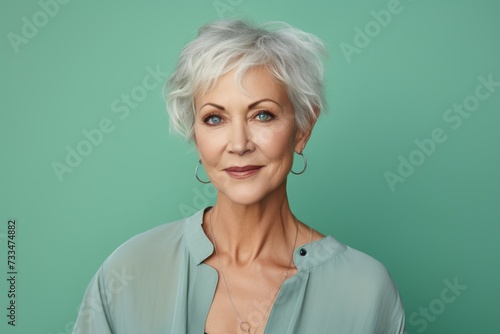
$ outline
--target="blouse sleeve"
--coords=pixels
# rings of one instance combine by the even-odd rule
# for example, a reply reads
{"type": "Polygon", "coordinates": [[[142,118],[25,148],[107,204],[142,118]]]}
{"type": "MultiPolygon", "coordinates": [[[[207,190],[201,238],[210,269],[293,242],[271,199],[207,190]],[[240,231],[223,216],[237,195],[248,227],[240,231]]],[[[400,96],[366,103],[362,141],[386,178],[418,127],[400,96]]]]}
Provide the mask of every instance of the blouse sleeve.
{"type": "Polygon", "coordinates": [[[390,332],[390,333],[395,334],[406,334],[405,327],[405,316],[404,311],[401,311],[396,323],[393,324],[392,329],[390,332]]]}
{"type": "Polygon", "coordinates": [[[391,287],[383,294],[387,298],[384,302],[388,305],[388,309],[387,313],[390,319],[388,328],[387,333],[396,334],[406,334],[405,327],[405,314],[400,295],[398,290],[389,274],[387,272],[388,279],[391,287]]]}
{"type": "Polygon", "coordinates": [[[382,265],[378,276],[380,281],[379,283],[378,298],[378,306],[374,308],[375,313],[379,316],[376,334],[405,334],[405,314],[403,305],[399,291],[387,269],[382,265]]]}
{"type": "Polygon", "coordinates": [[[107,289],[104,282],[103,273],[103,267],[101,266],[90,282],[86,290],[83,301],[81,305],[75,325],[73,329],[73,334],[89,334],[93,333],[106,334],[112,334],[113,332],[110,321],[109,310],[107,302],[107,289]]]}

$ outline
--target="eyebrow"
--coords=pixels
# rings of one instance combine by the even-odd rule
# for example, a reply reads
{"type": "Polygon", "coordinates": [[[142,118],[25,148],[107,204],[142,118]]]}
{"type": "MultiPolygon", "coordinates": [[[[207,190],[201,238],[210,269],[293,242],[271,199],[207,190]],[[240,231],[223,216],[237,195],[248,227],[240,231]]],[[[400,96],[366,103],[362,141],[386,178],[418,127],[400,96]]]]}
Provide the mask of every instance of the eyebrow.
{"type": "MultiPolygon", "coordinates": [[[[266,101],[272,102],[276,104],[281,107],[281,105],[275,101],[271,99],[265,98],[252,103],[249,106],[248,104],[248,109],[252,109],[253,108],[259,104],[266,101]]],[[[225,111],[225,109],[223,106],[213,103],[207,103],[200,107],[200,110],[206,106],[208,106],[206,105],[212,106],[220,110],[225,111]]]]}

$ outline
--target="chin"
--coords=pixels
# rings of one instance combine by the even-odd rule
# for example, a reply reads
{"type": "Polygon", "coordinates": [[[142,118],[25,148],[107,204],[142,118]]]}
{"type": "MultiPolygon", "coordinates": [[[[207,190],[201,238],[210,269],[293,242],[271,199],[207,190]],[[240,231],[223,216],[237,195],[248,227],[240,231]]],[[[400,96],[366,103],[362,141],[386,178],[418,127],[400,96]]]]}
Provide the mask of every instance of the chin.
{"type": "Polygon", "coordinates": [[[251,205],[262,201],[270,192],[262,189],[258,189],[255,187],[243,186],[235,187],[231,189],[226,189],[223,192],[226,197],[234,203],[241,205],[251,205]]]}
{"type": "MultiPolygon", "coordinates": [[[[250,205],[261,202],[267,198],[273,196],[273,193],[282,191],[280,184],[274,184],[273,180],[269,179],[263,184],[259,182],[243,184],[235,184],[224,187],[221,191],[225,196],[235,204],[246,205],[250,205]]],[[[282,181],[286,183],[286,178],[282,181]]]]}

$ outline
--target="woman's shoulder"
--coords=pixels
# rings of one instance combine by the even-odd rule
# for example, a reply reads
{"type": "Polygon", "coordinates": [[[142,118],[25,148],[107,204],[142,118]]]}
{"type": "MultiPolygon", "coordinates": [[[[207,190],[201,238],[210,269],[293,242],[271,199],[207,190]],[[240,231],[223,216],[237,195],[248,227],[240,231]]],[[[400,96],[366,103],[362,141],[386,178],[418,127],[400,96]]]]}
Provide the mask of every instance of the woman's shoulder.
{"type": "Polygon", "coordinates": [[[365,285],[376,285],[380,287],[386,287],[393,288],[394,285],[391,277],[386,267],[382,262],[370,255],[362,251],[347,245],[330,235],[328,235],[317,243],[312,249],[310,262],[321,262],[321,271],[339,279],[357,282],[365,285]]]}
{"type": "Polygon", "coordinates": [[[129,267],[138,266],[142,267],[148,263],[153,265],[163,260],[162,258],[173,256],[182,251],[182,247],[185,225],[190,217],[188,217],[165,223],[136,235],[127,240],[115,249],[108,257],[103,264],[104,269],[108,268],[129,267]]]}
{"type": "MultiPolygon", "coordinates": [[[[323,262],[312,268],[309,279],[311,284],[318,288],[313,290],[320,295],[316,300],[323,300],[322,305],[328,305],[332,308],[339,306],[330,304],[332,300],[339,300],[343,299],[347,302],[341,305],[349,304],[354,308],[352,313],[370,315],[376,314],[391,326],[401,327],[404,322],[404,312],[398,289],[385,265],[377,259],[360,250],[351,247],[337,240],[331,236],[326,236],[310,254],[313,258],[315,253],[323,256],[323,262]]],[[[389,334],[397,331],[385,331],[389,334]]],[[[340,308],[339,313],[343,314],[340,308]]]]}

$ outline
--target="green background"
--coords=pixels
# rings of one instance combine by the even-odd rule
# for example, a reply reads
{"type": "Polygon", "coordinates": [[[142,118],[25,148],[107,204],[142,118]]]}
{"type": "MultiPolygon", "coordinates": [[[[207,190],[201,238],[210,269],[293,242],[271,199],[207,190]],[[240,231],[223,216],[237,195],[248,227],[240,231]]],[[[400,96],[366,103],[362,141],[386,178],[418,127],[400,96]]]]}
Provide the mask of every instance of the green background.
{"type": "MultiPolygon", "coordinates": [[[[101,263],[119,245],[137,233],[184,216],[214,202],[213,189],[199,184],[192,175],[198,157],[191,145],[168,133],[168,122],[159,85],[125,114],[113,112],[113,103],[123,107],[122,94],[138,93],[150,67],[169,74],[182,47],[195,36],[198,27],[221,16],[251,17],[258,22],[281,20],[319,36],[326,43],[331,58],[325,74],[329,111],[320,118],[305,151],[310,166],[304,175],[289,177],[289,196],[293,212],[305,223],[379,259],[387,266],[400,290],[407,315],[407,333],[499,333],[500,221],[500,86],[454,129],[443,117],[448,109],[474,94],[480,75],[500,82],[500,5],[495,1],[402,1],[387,26],[371,31],[370,43],[348,57],[341,51],[342,42],[355,46],[356,29],[375,28],[372,12],[387,9],[391,1],[306,1],[220,0],[227,6],[218,12],[213,1],[73,1],[58,5],[58,11],[43,24],[43,6],[37,1],[2,1],[0,18],[1,52],[0,176],[0,333],[70,333],[86,286],[101,263]],[[8,218],[17,220],[17,327],[7,326],[6,236],[8,218]],[[441,128],[447,137],[411,174],[391,189],[383,173],[397,173],[400,155],[406,159],[418,148],[414,141],[428,139],[435,128],[441,128]],[[103,119],[109,119],[114,127],[75,168],[58,179],[51,164],[65,161],[68,146],[74,149],[86,138],[81,132],[97,128],[103,119]],[[467,287],[454,301],[439,309],[442,290],[456,279],[467,287]],[[36,34],[15,47],[8,37],[21,36],[26,20],[40,25],[36,34]],[[438,313],[427,320],[418,312],[430,306],[438,313]]],[[[299,170],[302,162],[297,159],[294,169],[299,170]]]]}

